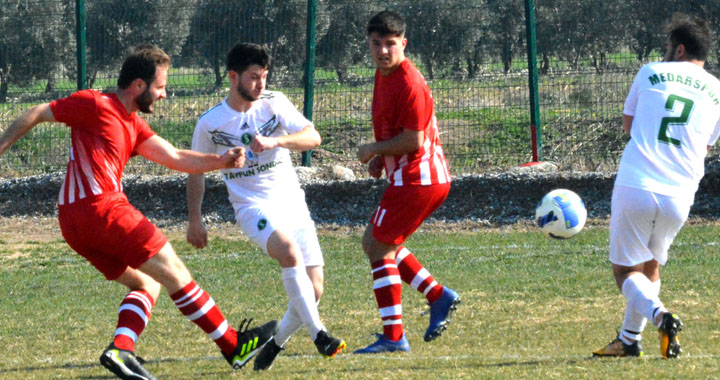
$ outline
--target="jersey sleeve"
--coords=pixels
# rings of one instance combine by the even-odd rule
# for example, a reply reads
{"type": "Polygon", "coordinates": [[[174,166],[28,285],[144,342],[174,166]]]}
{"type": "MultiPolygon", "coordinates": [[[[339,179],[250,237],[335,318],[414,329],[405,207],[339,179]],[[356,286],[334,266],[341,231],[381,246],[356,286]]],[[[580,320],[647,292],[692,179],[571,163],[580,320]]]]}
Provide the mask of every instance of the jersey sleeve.
{"type": "Polygon", "coordinates": [[[274,113],[278,116],[278,120],[283,129],[289,134],[301,131],[303,129],[308,126],[313,126],[312,122],[307,119],[284,94],[278,92],[275,94],[275,98],[273,103],[274,113]]]}
{"type": "Polygon", "coordinates": [[[85,121],[94,119],[90,115],[96,115],[96,103],[94,95],[91,90],[83,90],[74,93],[67,97],[56,100],[50,103],[50,108],[54,117],[57,121],[65,124],[70,127],[77,128],[81,128],[91,125],[85,121]]]}
{"type": "Polygon", "coordinates": [[[631,88],[625,101],[624,106],[623,114],[630,116],[635,116],[636,111],[637,107],[640,83],[641,78],[644,71],[643,68],[637,74],[633,81],[631,88]]]}
{"type": "Polygon", "coordinates": [[[210,135],[207,130],[206,125],[202,122],[202,118],[197,122],[193,133],[192,144],[191,146],[192,150],[205,153],[215,153],[215,146],[210,135]]]}
{"type": "Polygon", "coordinates": [[[711,135],[707,145],[709,146],[713,146],[717,141],[720,136],[720,118],[716,123],[712,134],[711,135]]]}
{"type": "Polygon", "coordinates": [[[424,130],[428,124],[429,112],[426,100],[426,94],[420,86],[409,86],[401,92],[401,96],[398,100],[397,106],[400,113],[397,125],[405,129],[420,131],[424,130]]]}
{"type": "Polygon", "coordinates": [[[140,144],[149,138],[156,134],[145,120],[140,117],[136,115],[137,119],[137,133],[136,146],[140,144]]]}

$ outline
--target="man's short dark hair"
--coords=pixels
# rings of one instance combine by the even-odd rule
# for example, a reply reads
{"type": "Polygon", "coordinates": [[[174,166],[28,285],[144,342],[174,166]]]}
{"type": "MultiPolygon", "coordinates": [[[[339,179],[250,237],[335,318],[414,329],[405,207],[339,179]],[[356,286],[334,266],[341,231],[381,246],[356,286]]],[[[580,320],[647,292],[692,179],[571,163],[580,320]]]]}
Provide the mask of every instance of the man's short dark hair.
{"type": "Polygon", "coordinates": [[[271,58],[267,49],[262,45],[251,43],[238,43],[227,53],[226,64],[227,71],[232,70],[241,75],[249,66],[254,64],[266,69],[270,66],[271,58]]]}
{"type": "Polygon", "coordinates": [[[376,33],[382,37],[391,36],[404,37],[406,29],[406,25],[404,19],[398,14],[394,12],[385,10],[387,11],[382,11],[376,14],[368,21],[367,31],[368,35],[376,33]]]}
{"type": "Polygon", "coordinates": [[[169,56],[161,49],[154,45],[145,44],[136,46],[132,52],[125,60],[123,64],[118,78],[117,85],[119,89],[127,89],[133,81],[138,78],[143,79],[148,86],[155,80],[156,70],[158,66],[169,66],[171,61],[169,56]]]}
{"type": "Polygon", "coordinates": [[[709,27],[707,22],[699,17],[695,16],[691,16],[681,13],[675,13],[671,21],[665,27],[671,46],[674,48],[683,43],[685,49],[687,58],[703,61],[707,59],[711,47],[712,41],[709,27]]]}

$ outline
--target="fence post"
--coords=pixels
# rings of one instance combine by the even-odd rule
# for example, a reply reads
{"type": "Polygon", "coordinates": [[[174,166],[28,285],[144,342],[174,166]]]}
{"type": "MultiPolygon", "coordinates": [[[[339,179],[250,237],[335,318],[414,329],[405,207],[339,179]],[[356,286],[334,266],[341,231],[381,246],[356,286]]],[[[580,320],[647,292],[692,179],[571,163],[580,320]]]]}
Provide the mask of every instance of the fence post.
{"type": "MultiPolygon", "coordinates": [[[[306,40],[306,58],[304,70],[305,70],[304,96],[304,101],[303,114],[308,120],[312,120],[313,107],[314,87],[315,57],[316,22],[317,4],[317,0],[307,0],[307,17],[306,40]]],[[[311,166],[311,150],[302,152],[302,166],[311,166]]]]}
{"type": "Polygon", "coordinates": [[[81,90],[86,88],[87,82],[86,78],[87,74],[86,53],[86,23],[85,0],[76,0],[76,34],[77,56],[77,89],[81,90]]]}
{"type": "Polygon", "coordinates": [[[536,42],[536,33],[535,10],[534,0],[525,0],[526,31],[528,63],[529,81],[530,123],[532,143],[532,155],[533,162],[537,162],[542,161],[542,129],[540,123],[540,117],[538,87],[537,53],[536,42]]]}

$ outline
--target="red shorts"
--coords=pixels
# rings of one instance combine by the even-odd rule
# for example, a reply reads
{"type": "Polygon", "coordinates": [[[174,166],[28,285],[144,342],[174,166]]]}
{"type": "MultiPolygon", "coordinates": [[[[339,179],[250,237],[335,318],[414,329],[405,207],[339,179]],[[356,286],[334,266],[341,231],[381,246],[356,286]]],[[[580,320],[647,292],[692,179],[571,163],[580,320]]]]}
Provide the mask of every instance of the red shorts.
{"type": "Polygon", "coordinates": [[[109,280],[117,279],[128,267],[137,268],[159,251],[168,241],[165,235],[139,211],[129,203],[125,193],[106,193],[96,197],[82,199],[72,204],[59,205],[59,219],[62,235],[72,249],[85,258],[109,280]]]}
{"type": "Polygon", "coordinates": [[[418,227],[430,215],[444,202],[448,195],[450,188],[450,183],[425,186],[389,186],[384,193],[380,203],[371,219],[373,226],[373,236],[380,242],[394,245],[403,243],[418,227]]]}

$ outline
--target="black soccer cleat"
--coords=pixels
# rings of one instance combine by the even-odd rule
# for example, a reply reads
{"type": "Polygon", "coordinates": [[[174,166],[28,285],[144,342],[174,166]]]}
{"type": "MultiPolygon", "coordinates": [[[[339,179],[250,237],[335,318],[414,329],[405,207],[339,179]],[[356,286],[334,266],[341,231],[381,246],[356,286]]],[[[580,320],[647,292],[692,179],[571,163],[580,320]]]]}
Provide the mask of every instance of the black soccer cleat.
{"type": "Polygon", "coordinates": [[[237,331],[237,345],[234,352],[230,355],[222,354],[228,362],[235,370],[240,369],[262,349],[273,337],[277,333],[278,323],[275,319],[261,326],[248,330],[250,324],[253,319],[244,319],[241,323],[237,331]]]}
{"type": "Polygon", "coordinates": [[[663,315],[662,320],[658,329],[660,341],[661,354],[665,358],[677,358],[682,352],[677,334],[681,331],[684,325],[677,314],[670,313],[668,312],[663,315]]]}
{"type": "Polygon", "coordinates": [[[125,350],[117,348],[114,344],[110,344],[100,357],[100,363],[119,378],[125,380],[157,380],[150,372],[145,369],[143,365],[145,361],[141,357],[136,357],[132,351],[125,350]]]}
{"type": "Polygon", "coordinates": [[[254,363],[254,371],[265,370],[270,369],[274,361],[279,354],[284,348],[277,345],[273,339],[262,348],[256,357],[254,363]]]}
{"type": "Polygon", "coordinates": [[[332,358],[341,351],[346,348],[346,344],[344,340],[338,339],[331,336],[325,331],[319,331],[314,342],[314,343],[319,353],[325,357],[332,358]]]}

